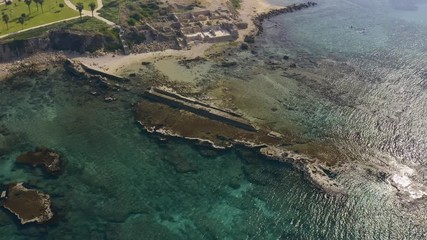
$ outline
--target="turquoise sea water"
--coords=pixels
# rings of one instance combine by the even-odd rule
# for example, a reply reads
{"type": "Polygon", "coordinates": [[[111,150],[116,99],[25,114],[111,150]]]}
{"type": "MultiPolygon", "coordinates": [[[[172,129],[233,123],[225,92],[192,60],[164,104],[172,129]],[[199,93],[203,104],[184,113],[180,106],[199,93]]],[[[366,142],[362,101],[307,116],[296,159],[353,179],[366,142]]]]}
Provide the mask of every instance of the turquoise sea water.
{"type": "Polygon", "coordinates": [[[318,1],[319,5],[313,8],[275,18],[265,23],[267,31],[258,38],[258,46],[265,56],[288,54],[300,66],[307,71],[321,77],[315,79],[309,77],[297,82],[299,93],[287,98],[294,104],[302,108],[296,111],[288,111],[283,114],[299,119],[308,131],[308,135],[329,140],[345,152],[364,164],[380,165],[393,177],[408,176],[422,193],[426,191],[425,171],[427,152],[427,114],[426,69],[427,3],[422,1],[348,0],[350,1],[318,1]],[[282,29],[277,32],[272,29],[282,29]]]}
{"type": "MultiPolygon", "coordinates": [[[[258,40],[264,55],[287,54],[298,60],[301,65],[311,58],[322,65],[306,67],[318,74],[326,76],[329,82],[318,82],[316,86],[329,86],[332,97],[343,91],[341,105],[322,92],[314,92],[318,99],[312,100],[325,107],[322,111],[295,113],[294,119],[300,119],[306,127],[323,124],[313,135],[321,139],[328,130],[338,146],[359,154],[360,162],[338,179],[347,189],[347,195],[328,195],[320,192],[288,165],[266,160],[242,148],[217,152],[195,146],[186,141],[176,140],[162,141],[144,132],[135,122],[132,104],[138,100],[138,88],[130,92],[117,93],[118,101],[109,103],[89,94],[89,87],[68,77],[59,69],[33,76],[19,77],[0,84],[0,128],[6,130],[0,131],[0,181],[4,183],[22,181],[51,195],[56,217],[49,225],[19,226],[13,215],[0,210],[0,239],[427,239],[425,198],[414,199],[404,195],[400,197],[388,182],[366,173],[362,166],[384,162],[382,167],[398,172],[406,166],[417,171],[409,179],[422,185],[426,148],[425,101],[424,78],[420,77],[425,57],[422,52],[424,31],[423,22],[408,18],[409,14],[392,9],[386,1],[321,1],[319,7],[278,17],[266,23],[266,31],[258,40]],[[57,178],[46,178],[41,171],[14,165],[14,157],[37,146],[45,146],[61,152],[65,157],[64,173],[57,178]],[[406,38],[399,35],[392,37],[396,29],[405,30],[406,38]],[[340,69],[342,61],[351,66],[354,70],[340,69]],[[358,131],[359,138],[350,138],[358,131]],[[380,6],[390,10],[381,12],[380,6]],[[372,74],[379,79],[373,82],[372,74]],[[397,23],[388,23],[393,18],[397,23]]],[[[302,95],[312,93],[308,91],[294,97],[307,99],[302,95]]],[[[308,102],[295,100],[303,107],[308,102]]]]}

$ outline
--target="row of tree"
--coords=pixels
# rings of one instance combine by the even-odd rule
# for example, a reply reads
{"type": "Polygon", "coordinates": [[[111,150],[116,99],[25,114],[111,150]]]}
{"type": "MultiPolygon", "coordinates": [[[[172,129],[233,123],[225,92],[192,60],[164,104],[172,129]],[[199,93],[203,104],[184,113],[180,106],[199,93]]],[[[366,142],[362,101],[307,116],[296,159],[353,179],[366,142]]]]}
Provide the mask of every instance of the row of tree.
{"type": "MultiPolygon", "coordinates": [[[[78,2],[76,5],[76,10],[78,10],[80,14],[80,17],[82,17],[82,12],[84,8],[84,6],[82,2],[78,2]]],[[[94,15],[94,11],[96,8],[96,4],[93,2],[92,2],[87,5],[90,7],[92,15],[93,18],[94,15]]]]}
{"type": "MultiPolygon", "coordinates": [[[[43,7],[44,0],[24,0],[25,3],[28,7],[29,14],[31,14],[31,9],[30,7],[33,1],[36,3],[37,9],[38,11],[38,6],[39,4],[42,10],[42,14],[43,12],[44,14],[43,7]]],[[[9,30],[9,26],[10,18],[6,13],[2,12],[2,21],[6,24],[7,28],[7,30],[9,30]]],[[[23,28],[23,24],[25,23],[27,17],[25,13],[22,13],[18,19],[18,23],[20,23],[22,28],[23,28]]],[[[80,15],[80,18],[82,18],[82,12],[84,8],[84,6],[82,2],[80,2],[76,4],[76,10],[78,10],[80,15]]],[[[94,15],[94,11],[96,8],[96,3],[92,2],[88,4],[88,5],[91,10],[92,14],[93,17],[94,15]]],[[[63,8],[63,4],[59,4],[62,5],[63,8]]]]}
{"type": "MultiPolygon", "coordinates": [[[[40,5],[42,10],[42,14],[43,12],[44,14],[43,7],[44,0],[34,0],[34,1],[36,5],[38,11],[38,5],[40,5]]],[[[32,0],[24,0],[24,1],[28,7],[29,13],[30,14],[31,14],[31,10],[30,5],[32,4],[32,0]]]]}

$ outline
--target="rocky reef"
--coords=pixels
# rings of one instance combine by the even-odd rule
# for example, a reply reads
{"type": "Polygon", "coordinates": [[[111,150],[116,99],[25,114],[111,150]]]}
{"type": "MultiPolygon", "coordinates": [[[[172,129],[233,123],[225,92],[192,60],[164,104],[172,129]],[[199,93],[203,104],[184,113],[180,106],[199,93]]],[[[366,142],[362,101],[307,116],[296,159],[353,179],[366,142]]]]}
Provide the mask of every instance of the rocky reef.
{"type": "Polygon", "coordinates": [[[266,144],[280,144],[280,139],[266,131],[261,130],[257,130],[246,121],[223,111],[220,111],[206,104],[193,99],[193,106],[186,105],[180,102],[180,100],[170,96],[178,96],[182,99],[186,98],[174,93],[168,96],[154,95],[149,91],[144,94],[145,98],[138,103],[136,109],[137,115],[137,119],[144,127],[148,132],[155,132],[171,136],[181,136],[186,138],[195,140],[197,139],[201,142],[205,142],[214,147],[224,149],[235,145],[244,143],[251,146],[262,146],[266,144]]]}
{"type": "Polygon", "coordinates": [[[44,170],[50,174],[55,175],[59,174],[61,170],[62,160],[60,155],[56,152],[50,149],[46,148],[41,148],[39,147],[34,150],[36,151],[31,151],[17,157],[16,160],[18,163],[30,165],[34,167],[41,166],[45,169],[44,170]]]}
{"type": "Polygon", "coordinates": [[[25,224],[33,222],[39,223],[43,223],[49,221],[53,217],[53,213],[51,209],[51,201],[49,195],[38,191],[33,189],[29,189],[23,186],[23,183],[16,183],[12,184],[9,184],[7,188],[6,195],[2,194],[1,196],[5,198],[3,206],[18,217],[20,220],[21,224],[25,224]]]}
{"type": "MultiPolygon", "coordinates": [[[[235,124],[236,119],[231,121],[223,119],[231,118],[229,119],[241,118],[230,113],[225,114],[228,110],[219,111],[216,107],[210,106],[206,103],[190,98],[185,97],[173,92],[163,94],[158,94],[153,97],[153,92],[149,92],[136,106],[136,117],[138,122],[150,133],[155,133],[165,136],[182,138],[198,142],[199,144],[209,146],[220,149],[224,149],[236,146],[243,146],[258,151],[265,157],[277,161],[289,163],[304,173],[308,180],[321,189],[330,192],[342,192],[342,188],[334,181],[334,169],[318,160],[294,152],[286,149],[291,140],[280,134],[269,130],[265,128],[255,128],[251,126],[249,122],[243,119],[238,121],[244,123],[244,128],[239,124],[235,124]],[[189,99],[193,104],[189,106],[182,103],[181,99],[189,99]],[[205,114],[206,111],[211,111],[221,115],[220,118],[212,114],[205,114]],[[199,110],[199,106],[204,106],[203,110],[199,110]]],[[[168,160],[175,168],[179,172],[189,172],[191,168],[185,164],[185,162],[168,160]]]]}

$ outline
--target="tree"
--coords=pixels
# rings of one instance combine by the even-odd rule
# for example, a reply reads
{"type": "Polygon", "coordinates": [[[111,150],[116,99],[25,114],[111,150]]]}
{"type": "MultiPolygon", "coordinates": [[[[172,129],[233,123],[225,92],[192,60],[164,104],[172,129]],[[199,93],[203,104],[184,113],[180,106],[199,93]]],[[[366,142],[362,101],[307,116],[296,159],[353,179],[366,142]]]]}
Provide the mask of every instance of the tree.
{"type": "Polygon", "coordinates": [[[44,0],[38,0],[39,3],[41,7],[42,11],[42,13],[44,13],[43,6],[44,0]]]}
{"type": "Polygon", "coordinates": [[[78,2],[76,5],[76,9],[79,11],[80,17],[81,19],[82,17],[82,11],[84,7],[82,2],[78,2]]]}
{"type": "Polygon", "coordinates": [[[39,9],[38,4],[39,4],[38,0],[34,0],[35,3],[37,8],[37,12],[39,9]]]}
{"type": "Polygon", "coordinates": [[[32,2],[32,0],[24,0],[25,4],[28,6],[29,14],[31,14],[31,10],[30,6],[32,2]]]}
{"type": "Polygon", "coordinates": [[[18,21],[21,25],[22,30],[23,29],[23,25],[25,21],[25,16],[23,16],[21,15],[18,19],[18,21]]]}
{"type": "Polygon", "coordinates": [[[3,23],[4,21],[7,27],[7,30],[9,30],[8,24],[10,19],[9,20],[9,16],[7,14],[3,14],[2,17],[3,23]]]}
{"type": "Polygon", "coordinates": [[[90,8],[92,13],[92,17],[95,15],[93,13],[96,7],[96,4],[93,2],[92,1],[89,5],[90,8]]]}

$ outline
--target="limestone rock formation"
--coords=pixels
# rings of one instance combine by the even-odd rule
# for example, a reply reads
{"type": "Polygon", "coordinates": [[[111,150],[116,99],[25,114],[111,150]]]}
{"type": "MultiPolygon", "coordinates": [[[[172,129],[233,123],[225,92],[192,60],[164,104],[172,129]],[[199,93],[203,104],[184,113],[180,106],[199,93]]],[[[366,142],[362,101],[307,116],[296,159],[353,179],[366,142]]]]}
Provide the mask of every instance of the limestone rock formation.
{"type": "Polygon", "coordinates": [[[51,209],[51,201],[49,195],[38,191],[33,189],[29,189],[23,186],[23,183],[16,183],[8,185],[6,199],[3,206],[10,211],[16,215],[20,220],[21,224],[25,224],[33,222],[43,223],[49,220],[53,217],[53,213],[51,209]]]}
{"type": "Polygon", "coordinates": [[[19,163],[32,165],[34,167],[41,166],[49,173],[55,175],[60,173],[62,163],[61,156],[53,150],[45,148],[36,148],[35,151],[26,153],[17,157],[16,160],[19,163]]]}

